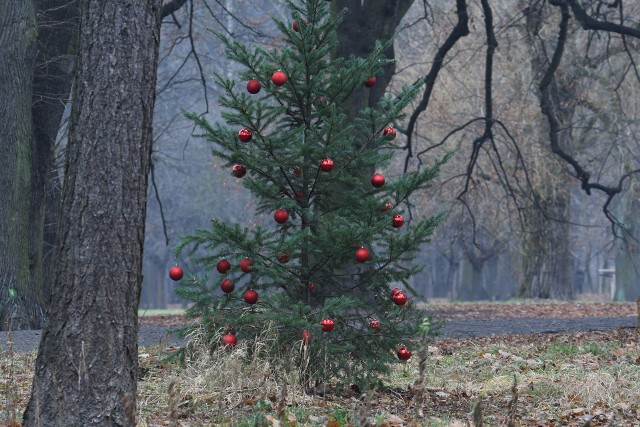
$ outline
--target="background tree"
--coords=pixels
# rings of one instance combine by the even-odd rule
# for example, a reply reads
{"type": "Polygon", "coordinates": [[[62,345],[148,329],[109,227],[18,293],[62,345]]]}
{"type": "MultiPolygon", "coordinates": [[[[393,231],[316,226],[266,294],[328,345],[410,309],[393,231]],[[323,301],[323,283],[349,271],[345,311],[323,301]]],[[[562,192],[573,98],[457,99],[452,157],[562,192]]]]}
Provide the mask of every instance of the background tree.
{"type": "Polygon", "coordinates": [[[154,104],[161,6],[161,1],[140,2],[128,0],[119,0],[114,2],[88,1],[82,3],[79,56],[77,65],[62,199],[61,224],[57,247],[56,266],[49,315],[38,353],[31,397],[24,417],[26,426],[47,425],[135,425],[135,404],[137,385],[137,310],[140,292],[147,182],[150,162],[152,119],[154,104]]]}

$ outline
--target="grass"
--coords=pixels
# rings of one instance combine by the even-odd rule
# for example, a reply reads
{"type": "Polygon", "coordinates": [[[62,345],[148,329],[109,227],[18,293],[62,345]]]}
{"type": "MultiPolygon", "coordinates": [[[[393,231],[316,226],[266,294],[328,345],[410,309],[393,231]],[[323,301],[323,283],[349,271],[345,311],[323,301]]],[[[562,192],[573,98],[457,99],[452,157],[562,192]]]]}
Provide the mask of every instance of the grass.
{"type": "MultiPolygon", "coordinates": [[[[517,382],[519,397],[516,413],[517,425],[581,425],[589,418],[593,425],[640,425],[640,353],[632,331],[615,331],[606,333],[595,333],[446,340],[429,343],[426,371],[426,395],[422,410],[424,417],[420,418],[411,392],[418,374],[418,360],[398,364],[384,382],[387,387],[357,396],[344,390],[334,390],[323,397],[307,395],[283,363],[261,359],[259,351],[269,340],[268,334],[260,338],[252,350],[258,350],[258,356],[246,359],[247,348],[240,345],[231,351],[222,349],[205,356],[194,356],[184,367],[162,361],[163,353],[161,348],[142,348],[140,354],[140,365],[146,373],[139,383],[138,408],[139,426],[150,425],[196,426],[203,425],[255,426],[260,425],[278,425],[278,418],[287,420],[288,425],[327,425],[333,427],[364,424],[365,419],[372,425],[399,425],[399,420],[412,425],[437,426],[458,426],[471,421],[471,406],[478,400],[482,401],[484,425],[504,425],[514,376],[517,382]]],[[[27,401],[35,353],[14,355],[12,384],[17,388],[17,413],[21,413],[27,401]]],[[[8,388],[6,360],[2,362],[0,392],[8,388]]],[[[6,413],[0,411],[0,423],[6,421],[6,413]]]]}

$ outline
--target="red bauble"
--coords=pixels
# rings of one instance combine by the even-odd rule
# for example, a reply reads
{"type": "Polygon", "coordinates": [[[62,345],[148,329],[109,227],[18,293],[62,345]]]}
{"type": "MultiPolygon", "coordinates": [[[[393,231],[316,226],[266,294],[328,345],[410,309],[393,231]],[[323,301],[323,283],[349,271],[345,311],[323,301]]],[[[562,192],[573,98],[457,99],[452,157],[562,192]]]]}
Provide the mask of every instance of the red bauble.
{"type": "Polygon", "coordinates": [[[230,333],[223,336],[222,341],[225,346],[235,347],[237,343],[237,338],[232,334],[230,333]]]}
{"type": "Polygon", "coordinates": [[[224,274],[229,270],[231,269],[231,265],[230,262],[225,259],[223,259],[219,261],[216,266],[217,270],[222,274],[224,274]]]}
{"type": "Polygon", "coordinates": [[[397,294],[402,292],[401,289],[397,288],[395,288],[391,290],[390,295],[392,298],[397,294]]]}
{"type": "Polygon", "coordinates": [[[293,169],[293,174],[298,177],[302,176],[302,169],[298,166],[294,166],[293,169]]]}
{"type": "Polygon", "coordinates": [[[278,257],[278,261],[283,264],[288,262],[289,260],[289,255],[288,253],[284,253],[278,257]]]}
{"type": "Polygon", "coordinates": [[[397,355],[400,360],[409,360],[412,354],[405,346],[401,346],[397,351],[397,355]]]}
{"type": "Polygon", "coordinates": [[[257,80],[249,80],[246,87],[248,92],[252,94],[257,94],[261,89],[261,83],[257,80]]]}
{"type": "Polygon", "coordinates": [[[402,216],[403,215],[395,214],[392,221],[392,226],[395,228],[400,228],[404,224],[404,220],[402,216]]]}
{"type": "Polygon", "coordinates": [[[299,32],[299,25],[295,19],[292,23],[292,27],[295,32],[299,32]]]}
{"type": "Polygon", "coordinates": [[[277,71],[273,73],[272,78],[272,82],[277,86],[283,86],[286,82],[287,78],[284,72],[280,71],[277,71]]]}
{"type": "Polygon", "coordinates": [[[396,130],[392,127],[386,127],[383,131],[383,137],[388,141],[393,141],[396,137],[396,130]]]}
{"type": "Polygon", "coordinates": [[[243,272],[248,273],[252,270],[253,261],[249,258],[244,258],[240,261],[239,266],[240,268],[243,272]]]}
{"type": "Polygon", "coordinates": [[[232,175],[233,175],[238,178],[243,178],[241,177],[245,176],[247,171],[245,166],[240,164],[236,164],[235,166],[234,164],[232,171],[232,175]]]}
{"type": "Polygon", "coordinates": [[[358,248],[355,253],[355,257],[357,261],[362,263],[368,261],[370,258],[370,253],[367,249],[363,248],[358,248]]]}
{"type": "Polygon", "coordinates": [[[380,211],[382,212],[386,212],[392,209],[392,204],[390,202],[386,202],[382,207],[381,205],[380,211]]]}
{"type": "Polygon", "coordinates": [[[288,220],[289,216],[288,212],[284,209],[279,209],[275,211],[274,215],[274,219],[277,223],[282,224],[286,222],[288,220]]]}
{"type": "Polygon", "coordinates": [[[309,292],[313,293],[315,288],[315,285],[311,282],[309,282],[307,286],[307,287],[309,291],[309,292]]]}
{"type": "Polygon", "coordinates": [[[364,85],[369,88],[374,87],[377,81],[376,77],[371,77],[365,81],[364,85]]]}
{"type": "Polygon", "coordinates": [[[407,295],[403,292],[399,292],[392,296],[393,301],[396,305],[400,306],[404,305],[407,301],[408,299],[407,295]]]}
{"type": "Polygon", "coordinates": [[[379,332],[380,328],[381,328],[381,324],[379,320],[374,319],[370,321],[369,326],[377,332],[379,332]]]}
{"type": "Polygon", "coordinates": [[[235,286],[233,282],[229,279],[223,279],[221,282],[220,286],[221,290],[225,293],[230,293],[234,290],[235,286]]]}
{"type": "Polygon", "coordinates": [[[334,165],[334,164],[333,160],[329,158],[326,158],[322,160],[320,164],[320,169],[325,172],[329,172],[333,169],[334,165]]]}
{"type": "Polygon", "coordinates": [[[243,293],[243,298],[247,304],[255,304],[258,300],[259,295],[258,294],[255,290],[251,289],[248,290],[243,293]]]}
{"type": "Polygon", "coordinates": [[[312,336],[309,332],[305,330],[305,331],[302,332],[302,340],[303,344],[306,344],[311,340],[312,336]]]}
{"type": "Polygon", "coordinates": [[[176,265],[169,270],[169,276],[172,280],[177,281],[178,281],[182,278],[184,274],[183,269],[176,265]]]}
{"type": "Polygon", "coordinates": [[[293,198],[296,200],[301,199],[304,197],[304,192],[302,191],[296,191],[294,194],[293,198]]]}
{"type": "Polygon", "coordinates": [[[329,332],[333,330],[335,325],[333,320],[329,318],[328,318],[321,320],[320,324],[321,324],[323,332],[329,332]]]}
{"type": "Polygon", "coordinates": [[[251,131],[249,129],[245,128],[241,130],[240,129],[238,136],[239,140],[246,143],[247,142],[251,141],[253,135],[251,131]]]}
{"type": "Polygon", "coordinates": [[[377,173],[372,176],[371,180],[371,184],[375,187],[377,188],[381,188],[385,183],[385,177],[382,175],[377,173]]]}

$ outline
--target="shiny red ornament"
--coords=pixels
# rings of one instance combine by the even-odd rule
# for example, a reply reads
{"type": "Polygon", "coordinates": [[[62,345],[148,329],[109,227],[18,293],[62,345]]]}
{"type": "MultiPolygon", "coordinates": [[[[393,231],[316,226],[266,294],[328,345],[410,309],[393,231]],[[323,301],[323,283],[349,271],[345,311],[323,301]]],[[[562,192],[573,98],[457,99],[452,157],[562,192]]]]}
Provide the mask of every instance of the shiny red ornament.
{"type": "Polygon", "coordinates": [[[229,279],[223,279],[220,284],[220,287],[223,292],[228,294],[232,292],[235,288],[235,286],[233,282],[229,279]]]}
{"type": "Polygon", "coordinates": [[[385,177],[382,175],[377,173],[372,176],[371,181],[372,186],[376,187],[377,188],[381,188],[385,183],[385,177]]]}
{"type": "Polygon", "coordinates": [[[249,80],[246,87],[248,92],[251,94],[256,94],[260,92],[261,88],[261,83],[257,80],[249,80]]]}
{"type": "Polygon", "coordinates": [[[370,78],[366,80],[364,84],[366,88],[367,87],[369,88],[374,87],[377,81],[376,77],[370,77],[370,78]]]}
{"type": "Polygon", "coordinates": [[[357,261],[363,263],[369,260],[370,258],[370,253],[367,249],[363,248],[358,248],[355,253],[355,257],[357,261]]]}
{"type": "Polygon", "coordinates": [[[402,292],[401,289],[397,288],[395,288],[391,290],[390,295],[392,298],[397,294],[402,292]]]}
{"type": "Polygon", "coordinates": [[[253,135],[251,131],[249,129],[245,128],[241,130],[240,130],[238,134],[238,136],[239,140],[245,143],[251,141],[253,135]]]}
{"type": "Polygon", "coordinates": [[[235,347],[237,344],[237,339],[235,335],[230,333],[223,336],[222,341],[225,347],[226,346],[235,347]]]}
{"type": "Polygon", "coordinates": [[[396,137],[397,134],[395,129],[392,127],[387,126],[383,131],[383,137],[388,141],[393,141],[396,137]]]}
{"type": "Polygon", "coordinates": [[[222,274],[224,274],[229,270],[231,269],[231,265],[230,262],[225,259],[223,259],[219,261],[216,266],[217,270],[222,274]]]}
{"type": "Polygon", "coordinates": [[[302,340],[303,344],[306,344],[311,340],[312,336],[308,331],[304,330],[302,333],[302,340]]]}
{"type": "Polygon", "coordinates": [[[282,224],[286,222],[288,220],[289,216],[288,212],[284,209],[279,209],[274,212],[274,219],[277,223],[282,224]]]}
{"type": "Polygon", "coordinates": [[[288,262],[289,260],[289,255],[288,253],[284,253],[278,257],[278,261],[283,264],[288,262]]]}
{"type": "Polygon", "coordinates": [[[251,289],[248,290],[243,293],[243,298],[247,304],[256,304],[258,300],[259,295],[258,294],[255,290],[251,289]]]}
{"type": "Polygon", "coordinates": [[[287,78],[284,72],[280,71],[277,71],[273,73],[272,78],[272,82],[277,86],[283,86],[286,82],[287,78]]]}
{"type": "Polygon", "coordinates": [[[302,169],[298,166],[294,166],[293,169],[293,174],[297,177],[303,176],[302,175],[302,169]]]}
{"type": "Polygon", "coordinates": [[[293,198],[296,200],[301,199],[304,197],[304,192],[302,191],[296,191],[294,194],[293,198]]]}
{"type": "Polygon", "coordinates": [[[380,211],[382,212],[386,212],[392,209],[392,204],[390,202],[386,202],[387,203],[383,203],[385,204],[381,206],[380,211]]]}
{"type": "Polygon", "coordinates": [[[324,332],[329,332],[333,330],[335,325],[333,320],[329,318],[328,318],[321,320],[320,324],[321,324],[323,333],[324,332]]]}
{"type": "Polygon", "coordinates": [[[315,287],[314,283],[310,282],[307,285],[307,287],[309,291],[309,292],[313,293],[315,288],[315,287]]]}
{"type": "Polygon", "coordinates": [[[244,258],[240,261],[239,266],[242,271],[246,273],[249,273],[252,269],[253,262],[250,258],[246,257],[247,258],[244,258]]]}
{"type": "Polygon", "coordinates": [[[392,296],[392,298],[393,302],[397,305],[399,306],[403,306],[408,300],[408,299],[407,295],[403,292],[399,292],[392,296]]]}
{"type": "Polygon", "coordinates": [[[176,265],[169,270],[169,276],[172,280],[177,281],[178,281],[182,278],[184,274],[183,269],[176,265]]]}
{"type": "Polygon", "coordinates": [[[325,172],[329,172],[333,169],[334,165],[334,164],[333,160],[329,158],[324,158],[320,163],[320,169],[325,172]]]}
{"type": "Polygon", "coordinates": [[[397,351],[397,357],[401,360],[405,360],[403,361],[409,360],[412,354],[405,346],[401,346],[397,351]]]}
{"type": "Polygon", "coordinates": [[[240,178],[241,178],[246,175],[247,171],[245,166],[240,164],[237,164],[233,166],[232,173],[235,177],[240,178]]]}
{"type": "Polygon", "coordinates": [[[400,228],[404,224],[404,220],[402,216],[403,215],[395,214],[392,221],[392,226],[395,228],[400,228]]]}
{"type": "Polygon", "coordinates": [[[299,32],[299,25],[295,19],[292,23],[292,27],[295,32],[299,32]]]}
{"type": "Polygon", "coordinates": [[[378,320],[374,319],[370,321],[369,326],[377,332],[379,332],[379,331],[381,327],[381,322],[378,320]]]}

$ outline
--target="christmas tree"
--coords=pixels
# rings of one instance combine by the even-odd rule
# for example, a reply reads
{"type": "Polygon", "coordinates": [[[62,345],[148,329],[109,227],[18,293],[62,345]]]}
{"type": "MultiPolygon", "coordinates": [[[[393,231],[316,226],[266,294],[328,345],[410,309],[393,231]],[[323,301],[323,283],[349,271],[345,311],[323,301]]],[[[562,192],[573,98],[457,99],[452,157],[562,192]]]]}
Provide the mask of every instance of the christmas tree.
{"type": "MultiPolygon", "coordinates": [[[[335,30],[341,18],[330,14],[327,0],[309,0],[298,3],[287,2],[292,14],[292,23],[275,21],[282,35],[283,48],[271,50],[247,47],[218,33],[229,58],[245,66],[239,83],[216,75],[216,80],[222,91],[220,103],[225,124],[212,124],[196,114],[186,113],[201,131],[199,135],[212,143],[214,156],[227,162],[230,171],[257,200],[257,215],[273,217],[273,226],[249,228],[212,219],[211,228],[185,237],[175,251],[178,256],[186,246],[204,270],[212,272],[213,277],[183,277],[176,292],[193,303],[187,315],[198,320],[190,326],[204,329],[213,345],[235,346],[240,340],[251,340],[270,326],[278,332],[273,350],[300,349],[300,364],[306,366],[305,378],[337,378],[346,383],[370,384],[394,362],[411,357],[410,341],[426,314],[414,305],[408,279],[422,268],[410,263],[422,244],[428,240],[442,215],[405,224],[402,205],[413,192],[427,188],[445,159],[434,161],[432,166],[388,180],[381,174],[392,158],[391,145],[397,133],[391,125],[404,119],[403,111],[415,97],[424,81],[403,88],[397,97],[386,96],[376,108],[366,108],[354,115],[344,107],[356,88],[375,86],[375,76],[386,62],[382,54],[386,47],[379,42],[370,58],[331,58],[337,43],[335,30]],[[405,290],[394,288],[402,282],[405,290]]],[[[246,224],[253,218],[237,218],[246,224]]]]}

